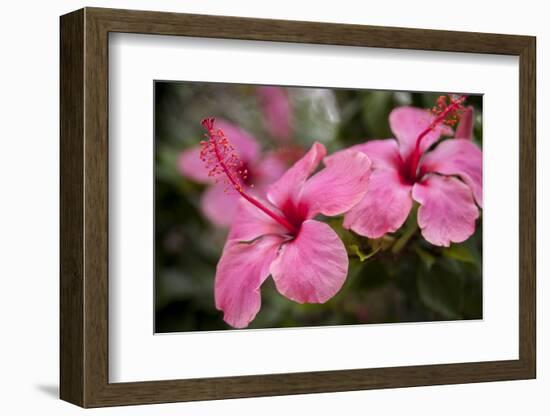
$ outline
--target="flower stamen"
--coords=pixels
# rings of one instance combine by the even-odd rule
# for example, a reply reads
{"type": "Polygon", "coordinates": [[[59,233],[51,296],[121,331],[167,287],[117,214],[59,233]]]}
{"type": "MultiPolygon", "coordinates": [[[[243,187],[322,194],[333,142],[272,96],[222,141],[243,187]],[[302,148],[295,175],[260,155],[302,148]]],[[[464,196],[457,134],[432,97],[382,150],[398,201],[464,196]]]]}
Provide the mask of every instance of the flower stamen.
{"type": "Polygon", "coordinates": [[[209,176],[216,178],[223,178],[227,186],[226,190],[234,189],[246,200],[255,206],[283,226],[292,233],[296,233],[298,228],[289,222],[285,217],[274,212],[252,196],[248,195],[244,186],[244,181],[248,177],[248,173],[238,155],[234,147],[221,129],[215,129],[215,119],[211,117],[204,119],[201,123],[206,131],[205,137],[208,139],[201,141],[201,150],[200,157],[209,171],[209,176]]]}
{"type": "Polygon", "coordinates": [[[467,97],[464,95],[458,96],[450,94],[447,101],[447,96],[440,96],[437,100],[435,105],[429,112],[435,117],[428,127],[420,133],[416,140],[415,147],[411,156],[409,165],[410,169],[409,172],[410,178],[416,178],[419,163],[422,152],[420,150],[420,145],[423,139],[439,125],[442,123],[449,126],[453,126],[457,124],[464,111],[464,107],[463,104],[467,97]]]}

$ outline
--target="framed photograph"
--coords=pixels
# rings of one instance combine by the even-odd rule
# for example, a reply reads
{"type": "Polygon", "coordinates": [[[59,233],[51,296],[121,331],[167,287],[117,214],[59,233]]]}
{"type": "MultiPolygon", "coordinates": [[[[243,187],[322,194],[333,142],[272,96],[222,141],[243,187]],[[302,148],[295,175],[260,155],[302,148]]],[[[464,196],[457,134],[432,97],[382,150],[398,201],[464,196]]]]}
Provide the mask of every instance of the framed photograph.
{"type": "Polygon", "coordinates": [[[536,377],[535,290],[535,37],[91,8],[61,16],[61,352],[61,399],[85,407],[92,407],[524,379],[536,377]]]}

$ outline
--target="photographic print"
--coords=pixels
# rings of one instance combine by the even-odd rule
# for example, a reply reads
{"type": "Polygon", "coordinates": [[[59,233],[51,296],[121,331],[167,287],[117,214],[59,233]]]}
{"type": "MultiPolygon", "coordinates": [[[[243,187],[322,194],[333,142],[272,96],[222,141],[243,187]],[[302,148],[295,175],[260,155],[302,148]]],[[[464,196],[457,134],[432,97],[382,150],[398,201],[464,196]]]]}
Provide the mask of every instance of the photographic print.
{"type": "Polygon", "coordinates": [[[168,81],[154,82],[155,158],[155,333],[273,328],[305,327],[482,319],[482,96],[462,93],[393,91],[168,81]]]}

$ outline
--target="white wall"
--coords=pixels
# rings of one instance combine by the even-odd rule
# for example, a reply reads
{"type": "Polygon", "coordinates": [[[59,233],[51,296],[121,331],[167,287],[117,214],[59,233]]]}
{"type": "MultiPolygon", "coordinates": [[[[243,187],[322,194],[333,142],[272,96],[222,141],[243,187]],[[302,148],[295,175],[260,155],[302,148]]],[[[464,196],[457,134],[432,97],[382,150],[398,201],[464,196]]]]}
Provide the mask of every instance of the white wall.
{"type": "Polygon", "coordinates": [[[543,324],[549,313],[543,300],[550,300],[550,286],[543,281],[548,268],[548,259],[543,258],[543,243],[547,243],[550,233],[548,222],[543,223],[542,212],[549,209],[548,188],[543,193],[543,181],[548,179],[548,169],[541,165],[550,162],[550,145],[543,141],[544,101],[550,101],[550,67],[543,66],[550,55],[550,34],[544,2],[529,0],[509,4],[463,0],[458,2],[390,0],[366,2],[349,0],[306,2],[279,0],[273,2],[236,0],[223,2],[212,0],[177,1],[127,0],[117,2],[53,0],[46,2],[3,2],[0,17],[1,42],[0,137],[0,184],[3,196],[0,206],[0,308],[2,334],[0,344],[0,408],[2,414],[26,414],[36,410],[43,414],[68,415],[83,412],[78,408],[57,400],[58,370],[58,62],[58,16],[83,6],[97,6],[321,21],[537,35],[538,45],[538,213],[538,313],[538,380],[314,395],[134,407],[87,411],[88,414],[116,415],[137,414],[241,414],[364,414],[451,415],[514,414],[543,415],[550,411],[550,362],[544,354],[549,332],[543,332],[543,324]]]}

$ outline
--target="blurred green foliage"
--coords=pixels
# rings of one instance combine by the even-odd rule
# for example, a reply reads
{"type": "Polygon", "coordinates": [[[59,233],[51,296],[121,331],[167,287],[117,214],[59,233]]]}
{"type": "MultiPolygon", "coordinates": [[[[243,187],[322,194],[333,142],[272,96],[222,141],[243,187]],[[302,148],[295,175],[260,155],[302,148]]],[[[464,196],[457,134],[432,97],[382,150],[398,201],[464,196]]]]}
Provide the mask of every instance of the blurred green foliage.
{"type": "MultiPolygon", "coordinates": [[[[212,116],[229,120],[253,134],[264,149],[273,149],[281,144],[265,129],[255,86],[211,83],[155,82],[155,332],[171,332],[228,329],[214,305],[214,280],[216,264],[220,256],[227,231],[211,225],[199,210],[199,198],[205,187],[183,177],[176,169],[176,160],[181,151],[197,145],[202,138],[201,118],[212,116]]],[[[262,285],[262,308],[249,328],[282,327],[475,319],[482,318],[482,222],[480,216],[475,234],[465,242],[446,248],[433,246],[423,239],[416,223],[416,210],[413,210],[405,225],[395,233],[378,240],[368,240],[342,228],[342,218],[325,219],[339,234],[348,248],[350,267],[345,285],[336,296],[323,305],[301,305],[280,296],[270,278],[262,285]]],[[[388,115],[393,108],[403,105],[431,108],[440,93],[418,93],[363,90],[288,88],[292,106],[293,124],[292,144],[306,149],[316,140],[324,143],[330,152],[372,139],[393,137],[388,125],[388,115]]],[[[469,96],[467,103],[476,109],[475,140],[481,146],[482,135],[481,116],[482,96],[469,96]]]]}

